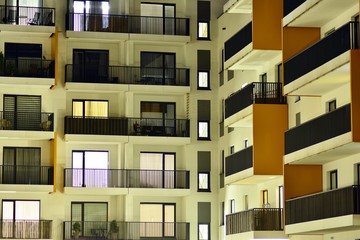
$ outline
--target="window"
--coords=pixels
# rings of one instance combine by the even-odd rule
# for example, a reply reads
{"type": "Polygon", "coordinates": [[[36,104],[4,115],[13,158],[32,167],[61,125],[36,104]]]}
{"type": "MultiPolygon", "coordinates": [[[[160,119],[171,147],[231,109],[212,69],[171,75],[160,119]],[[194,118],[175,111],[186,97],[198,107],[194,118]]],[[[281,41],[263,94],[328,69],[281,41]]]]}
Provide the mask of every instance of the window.
{"type": "Polygon", "coordinates": [[[231,147],[230,145],[230,155],[233,154],[234,154],[235,150],[235,148],[233,144],[231,147]]]}
{"type": "Polygon", "coordinates": [[[220,215],[221,213],[220,218],[220,226],[223,226],[225,222],[225,202],[221,202],[220,211],[220,215]]]}
{"type": "Polygon", "coordinates": [[[221,157],[220,162],[221,160],[220,167],[221,165],[220,173],[224,174],[225,170],[225,152],[223,149],[221,152],[221,157]]]}
{"type": "Polygon", "coordinates": [[[41,148],[10,147],[4,147],[3,152],[3,174],[2,179],[4,184],[41,184],[48,183],[49,178],[48,171],[41,171],[41,165],[40,167],[41,159],[41,148]]]}
{"type": "Polygon", "coordinates": [[[141,19],[141,33],[154,34],[158,34],[175,35],[175,29],[180,26],[176,26],[176,6],[173,4],[146,3],[145,3],[141,3],[141,7],[140,8],[141,12],[141,16],[146,16],[141,19]],[[156,19],[156,24],[154,24],[154,19],[156,19]]]}
{"type": "Polygon", "coordinates": [[[332,100],[326,103],[327,109],[326,108],[327,112],[331,112],[335,110],[336,110],[336,99],[335,99],[333,100],[332,100]]]}
{"type": "Polygon", "coordinates": [[[360,163],[357,163],[355,166],[355,183],[356,185],[360,185],[360,163]]]}
{"type": "Polygon", "coordinates": [[[266,83],[267,81],[267,73],[263,73],[265,74],[261,74],[259,77],[260,82],[262,83],[266,83]]]}
{"type": "Polygon", "coordinates": [[[210,71],[203,71],[199,70],[198,73],[198,89],[203,89],[208,90],[210,89],[209,72],[210,71]]]}
{"type": "Polygon", "coordinates": [[[234,71],[233,70],[229,70],[227,71],[228,77],[228,81],[232,80],[234,77],[234,71]]]}
{"type": "Polygon", "coordinates": [[[209,192],[210,190],[210,173],[208,172],[199,172],[198,175],[198,191],[201,192],[209,192]]]}
{"type": "Polygon", "coordinates": [[[230,213],[235,213],[235,199],[231,199],[230,202],[230,213]]]}
{"type": "Polygon", "coordinates": [[[198,24],[198,39],[209,39],[210,37],[210,35],[209,22],[203,22],[199,21],[198,24]]]}
{"type": "Polygon", "coordinates": [[[279,186],[278,188],[279,196],[279,208],[284,208],[284,188],[283,186],[279,186]]]}
{"type": "Polygon", "coordinates": [[[295,119],[295,126],[299,126],[301,123],[301,114],[299,111],[297,114],[296,112],[295,119]]]}
{"type": "Polygon", "coordinates": [[[261,191],[262,199],[262,206],[263,208],[267,208],[271,206],[270,205],[268,199],[268,190],[263,190],[261,191]]]}
{"type": "Polygon", "coordinates": [[[301,97],[299,96],[295,96],[295,102],[294,100],[295,103],[300,101],[301,99],[301,97]]]}
{"type": "Polygon", "coordinates": [[[210,224],[208,223],[204,224],[199,224],[198,227],[199,227],[198,232],[199,234],[198,239],[201,240],[209,240],[210,238],[210,224]]]}
{"type": "Polygon", "coordinates": [[[282,75],[283,77],[282,72],[282,63],[278,64],[276,67],[276,71],[277,81],[278,83],[282,83],[282,75]]]}
{"type": "Polygon", "coordinates": [[[109,161],[109,153],[106,151],[72,151],[72,179],[67,179],[68,181],[72,181],[71,187],[108,187],[108,171],[104,171],[109,167],[108,159],[109,161]]]}
{"type": "MultiPolygon", "coordinates": [[[[107,229],[108,214],[107,216],[108,210],[108,204],[105,202],[71,202],[71,221],[72,223],[76,222],[80,222],[81,229],[80,233],[84,236],[94,236],[94,229],[107,229]]],[[[98,234],[104,234],[99,232],[98,234]]]]}
{"type": "Polygon", "coordinates": [[[329,174],[330,178],[330,190],[337,189],[338,187],[338,181],[337,170],[333,170],[332,172],[331,170],[329,174]]]}
{"type": "Polygon", "coordinates": [[[104,100],[73,100],[73,104],[72,105],[73,109],[73,113],[72,113],[74,117],[108,117],[108,101],[104,100]]]}
{"type": "Polygon", "coordinates": [[[141,59],[140,67],[140,83],[144,84],[159,85],[175,85],[176,75],[176,53],[158,52],[141,52],[140,59],[141,59]]]}
{"type": "Polygon", "coordinates": [[[248,195],[244,195],[244,210],[248,210],[249,206],[248,205],[248,195]]]}
{"type": "Polygon", "coordinates": [[[244,139],[244,148],[247,148],[248,146],[248,139],[244,139]]]}
{"type": "Polygon", "coordinates": [[[1,231],[2,238],[8,238],[19,239],[23,238],[30,239],[37,239],[41,238],[40,231],[34,231],[34,228],[40,227],[38,222],[36,221],[40,219],[40,201],[26,200],[2,200],[2,213],[3,227],[1,231]],[[32,222],[31,225],[26,223],[27,220],[32,222]]]}
{"type": "Polygon", "coordinates": [[[210,138],[210,134],[209,121],[198,121],[198,139],[201,140],[209,140],[210,138]]]}
{"type": "MultiPolygon", "coordinates": [[[[175,163],[175,153],[158,153],[140,152],[140,169],[143,171],[140,171],[140,185],[138,186],[132,184],[132,187],[138,187],[159,188],[175,188],[175,173],[176,175],[175,168],[176,164],[175,163]]],[[[177,184],[181,187],[181,180],[177,184]]]]}
{"type": "Polygon", "coordinates": [[[148,237],[148,238],[152,237],[156,238],[167,237],[175,237],[175,219],[176,205],[173,203],[140,203],[140,237],[148,237]]]}

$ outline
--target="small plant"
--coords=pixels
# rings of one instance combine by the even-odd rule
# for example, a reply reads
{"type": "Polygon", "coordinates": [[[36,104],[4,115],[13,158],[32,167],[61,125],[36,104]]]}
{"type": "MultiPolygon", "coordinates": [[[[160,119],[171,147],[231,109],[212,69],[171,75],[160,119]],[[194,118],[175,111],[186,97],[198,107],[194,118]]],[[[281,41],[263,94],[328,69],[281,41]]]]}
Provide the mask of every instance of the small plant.
{"type": "Polygon", "coordinates": [[[113,239],[117,239],[117,235],[119,231],[119,226],[117,224],[116,220],[112,220],[110,223],[110,228],[111,238],[113,239]]]}
{"type": "Polygon", "coordinates": [[[74,238],[78,238],[80,234],[81,230],[81,226],[79,222],[75,222],[72,226],[72,227],[74,238]]]}

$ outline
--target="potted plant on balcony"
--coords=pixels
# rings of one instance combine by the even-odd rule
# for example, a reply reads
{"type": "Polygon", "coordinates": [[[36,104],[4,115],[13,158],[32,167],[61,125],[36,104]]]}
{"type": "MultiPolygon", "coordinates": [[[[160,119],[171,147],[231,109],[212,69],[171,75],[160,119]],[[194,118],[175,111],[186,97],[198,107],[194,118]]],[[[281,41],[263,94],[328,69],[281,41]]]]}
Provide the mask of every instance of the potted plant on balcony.
{"type": "Polygon", "coordinates": [[[112,220],[110,223],[110,229],[111,239],[117,239],[118,235],[117,237],[119,230],[119,226],[117,224],[116,220],[112,220]]]}
{"type": "Polygon", "coordinates": [[[75,222],[72,226],[73,233],[73,237],[75,238],[79,238],[79,237],[81,230],[81,226],[79,222],[75,222]]]}

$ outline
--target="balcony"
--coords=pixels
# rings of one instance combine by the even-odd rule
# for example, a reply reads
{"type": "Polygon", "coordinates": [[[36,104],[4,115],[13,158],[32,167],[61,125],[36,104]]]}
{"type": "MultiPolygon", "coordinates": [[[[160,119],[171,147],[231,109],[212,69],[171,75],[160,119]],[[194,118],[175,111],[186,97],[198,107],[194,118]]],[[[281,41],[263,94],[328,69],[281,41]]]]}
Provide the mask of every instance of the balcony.
{"type": "Polygon", "coordinates": [[[2,231],[0,231],[0,238],[5,239],[52,239],[52,220],[14,220],[16,221],[10,220],[0,220],[1,227],[2,231]]]}
{"type": "Polygon", "coordinates": [[[250,22],[241,29],[228,40],[225,43],[225,61],[227,61],[243,49],[249,44],[252,42],[252,22],[250,22]]]}
{"type": "Polygon", "coordinates": [[[225,118],[232,116],[253,104],[286,104],[286,98],[282,96],[282,87],[281,83],[272,83],[268,82],[264,83],[258,82],[254,82],[249,84],[240,90],[234,93],[229,97],[225,101],[225,118]]]}
{"type": "Polygon", "coordinates": [[[339,13],[345,12],[355,7],[358,2],[357,0],[350,0],[342,2],[335,0],[328,0],[324,1],[320,0],[284,0],[284,15],[283,24],[284,26],[305,27],[320,27],[333,20],[335,16],[339,13]]]}
{"type": "MultiPolygon", "coordinates": [[[[109,14],[103,15],[103,14],[75,13],[67,13],[66,16],[67,21],[66,24],[66,30],[74,32],[89,32],[122,33],[124,40],[133,39],[137,39],[139,34],[154,35],[160,36],[161,35],[166,36],[185,37],[183,41],[187,42],[190,41],[189,18],[160,17],[144,16],[119,15],[109,14]]],[[[142,40],[146,40],[148,38],[152,39],[151,35],[150,37],[142,38],[142,40]]],[[[67,32],[67,37],[72,36],[71,33],[67,32]]],[[[175,39],[170,41],[176,41],[175,39]]]]}
{"type": "Polygon", "coordinates": [[[256,208],[254,209],[248,210],[227,215],[226,218],[226,235],[233,235],[238,234],[239,239],[241,233],[252,232],[252,239],[256,239],[260,237],[261,232],[273,232],[271,233],[266,233],[267,237],[276,238],[284,238],[283,227],[283,209],[279,208],[256,208]]]}
{"type": "Polygon", "coordinates": [[[190,183],[189,179],[190,177],[189,171],[185,171],[179,170],[175,171],[169,170],[152,170],[118,169],[79,169],[67,168],[64,173],[65,179],[64,181],[65,187],[81,187],[104,188],[150,188],[173,189],[189,189],[190,183]]]}
{"type": "Polygon", "coordinates": [[[251,147],[246,148],[231,155],[225,158],[225,167],[226,165],[225,177],[241,172],[253,167],[253,146],[249,146],[251,147]]]}
{"type": "Polygon", "coordinates": [[[344,85],[349,82],[350,76],[350,49],[359,49],[358,29],[359,23],[351,22],[346,24],[332,33],[288,60],[284,64],[284,94],[303,95],[314,95],[319,96],[344,85]],[[303,66],[300,68],[297,66],[303,66]]]}
{"type": "Polygon", "coordinates": [[[37,185],[53,185],[53,167],[49,166],[28,166],[20,165],[16,166],[12,165],[4,165],[0,167],[2,170],[0,173],[0,184],[16,184],[37,185]]]}
{"type": "Polygon", "coordinates": [[[287,234],[295,234],[316,232],[318,233],[341,231],[341,229],[359,229],[360,211],[360,186],[351,186],[326,192],[323,192],[288,200],[286,202],[286,224],[285,229],[287,234]]]}
{"type": "MultiPolygon", "coordinates": [[[[111,239],[134,240],[149,239],[147,238],[156,239],[163,239],[186,240],[190,240],[190,224],[181,222],[117,222],[117,226],[119,227],[119,230],[114,236],[113,233],[109,233],[110,226],[110,222],[86,221],[82,221],[84,222],[79,222],[81,226],[80,238],[85,239],[111,239]]],[[[64,240],[68,240],[73,239],[72,226],[73,222],[67,221],[63,223],[64,235],[64,240]]]]}
{"type": "MultiPolygon", "coordinates": [[[[84,86],[76,85],[78,83],[83,83],[94,84],[93,88],[100,89],[106,89],[106,86],[99,86],[98,83],[105,84],[112,84],[107,87],[110,92],[114,90],[115,85],[146,85],[150,87],[153,86],[162,86],[161,91],[164,92],[163,86],[166,86],[166,91],[174,91],[173,86],[181,87],[185,87],[184,91],[189,92],[190,80],[189,69],[183,68],[151,68],[145,67],[123,66],[105,66],[98,71],[103,70],[102,75],[92,76],[94,75],[88,76],[84,70],[85,66],[68,64],[65,69],[65,80],[67,89],[74,89],[77,87],[83,90],[84,86]]],[[[129,87],[133,90],[137,90],[135,86],[125,86],[127,91],[129,87]]],[[[144,91],[142,86],[142,91],[144,91]]]]}
{"type": "Polygon", "coordinates": [[[351,122],[352,122],[351,111],[351,105],[347,104],[331,112],[322,115],[316,118],[306,122],[285,132],[285,156],[284,158],[285,164],[296,162],[298,164],[322,164],[326,162],[342,158],[359,152],[353,137],[351,122]]]}
{"type": "Polygon", "coordinates": [[[23,57],[16,59],[4,59],[4,67],[0,69],[0,76],[15,78],[48,78],[55,79],[55,60],[47,60],[35,58],[27,58],[23,57]]]}

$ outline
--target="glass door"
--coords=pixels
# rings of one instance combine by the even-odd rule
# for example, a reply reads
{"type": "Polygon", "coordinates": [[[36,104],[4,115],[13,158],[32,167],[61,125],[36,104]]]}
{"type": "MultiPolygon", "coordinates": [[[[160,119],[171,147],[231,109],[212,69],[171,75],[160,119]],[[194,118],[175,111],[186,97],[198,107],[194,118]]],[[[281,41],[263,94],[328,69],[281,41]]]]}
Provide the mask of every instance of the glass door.
{"type": "Polygon", "coordinates": [[[176,207],[174,203],[140,203],[140,237],[146,237],[150,238],[151,237],[155,238],[168,237],[175,237],[175,213],[176,207]]]}

